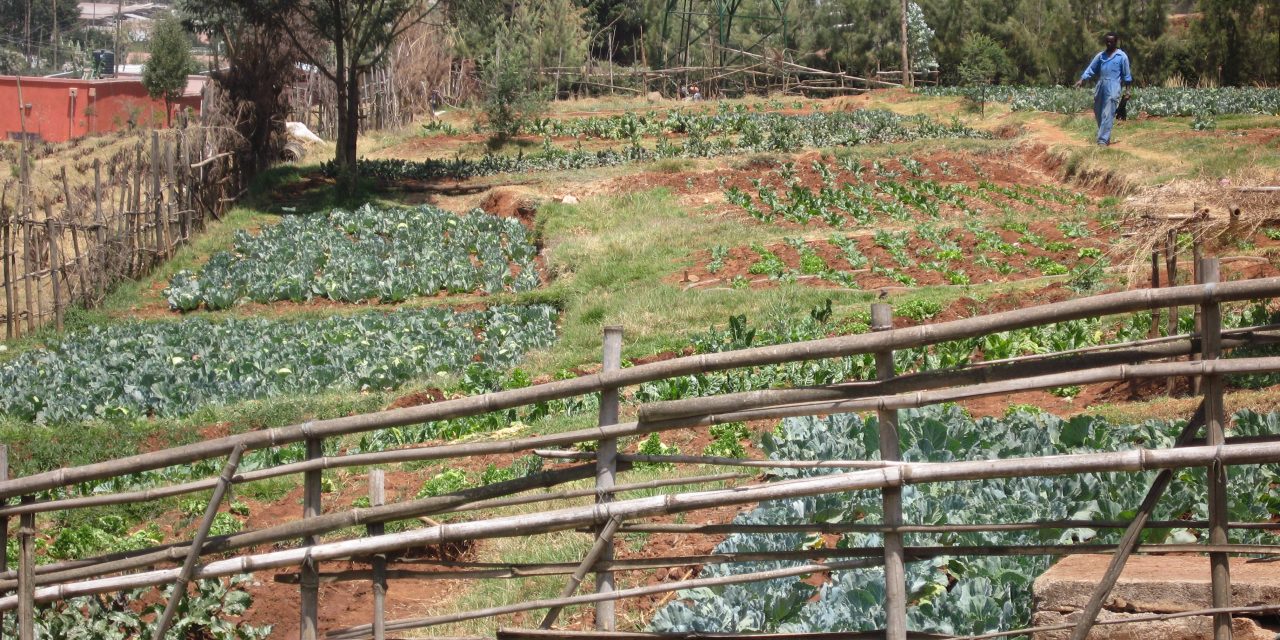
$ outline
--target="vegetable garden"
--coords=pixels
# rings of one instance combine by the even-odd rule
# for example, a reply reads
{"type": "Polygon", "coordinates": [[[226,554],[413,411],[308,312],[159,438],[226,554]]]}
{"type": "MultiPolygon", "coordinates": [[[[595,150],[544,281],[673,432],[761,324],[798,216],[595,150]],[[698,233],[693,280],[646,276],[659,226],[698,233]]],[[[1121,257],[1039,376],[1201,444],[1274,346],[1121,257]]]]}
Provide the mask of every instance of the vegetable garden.
{"type": "Polygon", "coordinates": [[[426,205],[411,209],[364,206],[354,211],[334,210],[326,215],[292,216],[254,236],[242,231],[237,233],[232,250],[216,253],[198,273],[182,271],[173,277],[166,292],[171,308],[187,312],[202,306],[211,310],[224,309],[241,302],[304,301],[318,296],[347,303],[373,299],[388,304],[444,292],[450,293],[528,291],[541,284],[535,261],[537,251],[524,228],[517,220],[498,218],[477,210],[463,217],[426,205]]]}
{"type": "Polygon", "coordinates": [[[901,157],[883,162],[845,158],[833,163],[817,158],[806,165],[788,162],[762,176],[746,179],[739,173],[718,176],[727,202],[760,223],[801,231],[815,226],[833,229],[823,240],[795,235],[773,244],[756,243],[746,247],[717,246],[697,259],[695,286],[745,287],[798,279],[855,289],[909,288],[938,285],[962,286],[1062,276],[1078,291],[1090,290],[1102,280],[1111,260],[1108,256],[1119,230],[1117,213],[1100,207],[1090,196],[1054,185],[1034,186],[1001,181],[972,159],[964,170],[972,179],[959,179],[956,165],[901,157]]]}
{"type": "MultiPolygon", "coordinates": [[[[1280,89],[1257,87],[1230,87],[1199,89],[1190,88],[1140,87],[1133,89],[1129,109],[1131,113],[1144,113],[1155,117],[1221,115],[1280,115],[1280,89]]],[[[996,85],[985,87],[928,87],[918,90],[921,94],[933,96],[963,96],[1009,103],[1014,111],[1042,111],[1071,114],[1087,111],[1092,108],[1092,91],[1065,87],[1029,87],[996,85]]]]}

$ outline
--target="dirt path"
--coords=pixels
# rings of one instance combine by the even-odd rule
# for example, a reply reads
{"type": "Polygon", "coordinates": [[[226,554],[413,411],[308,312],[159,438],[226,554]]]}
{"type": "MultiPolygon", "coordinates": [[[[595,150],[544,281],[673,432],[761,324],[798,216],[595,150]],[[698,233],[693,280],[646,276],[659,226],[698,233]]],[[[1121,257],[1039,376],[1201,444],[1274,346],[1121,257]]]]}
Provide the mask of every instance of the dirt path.
{"type": "MultiPolygon", "coordinates": [[[[1042,119],[1028,120],[1022,125],[1034,142],[1051,147],[1068,147],[1080,149],[1090,148],[1094,146],[1091,141],[1073,133],[1067,132],[1055,124],[1042,119]]],[[[1164,153],[1130,143],[1125,137],[1123,130],[1117,130],[1117,142],[1108,149],[1122,152],[1148,162],[1153,166],[1165,168],[1180,168],[1187,163],[1175,155],[1164,153]]]]}

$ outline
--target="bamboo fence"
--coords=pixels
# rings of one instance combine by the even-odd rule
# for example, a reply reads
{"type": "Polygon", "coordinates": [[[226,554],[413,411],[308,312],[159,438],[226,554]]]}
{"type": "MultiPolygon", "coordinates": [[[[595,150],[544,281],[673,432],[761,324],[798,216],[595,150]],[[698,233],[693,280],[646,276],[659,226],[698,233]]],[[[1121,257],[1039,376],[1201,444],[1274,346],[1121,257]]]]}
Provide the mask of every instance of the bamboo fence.
{"type": "Polygon", "coordinates": [[[4,295],[0,314],[6,340],[32,333],[49,322],[61,330],[67,309],[77,305],[88,308],[99,304],[115,283],[145,275],[221,213],[240,191],[239,176],[232,154],[221,152],[227,134],[219,129],[193,126],[141,132],[106,159],[72,163],[72,176],[63,165],[56,170],[32,168],[38,164],[28,156],[25,144],[19,150],[17,179],[3,185],[0,206],[0,283],[4,295]]]}
{"type": "Polygon", "coordinates": [[[611,604],[621,599],[872,566],[886,568],[887,628],[859,636],[899,640],[931,636],[906,630],[907,591],[896,587],[907,563],[944,555],[1059,555],[1106,552],[1115,558],[1073,633],[1084,639],[1126,560],[1133,553],[1208,553],[1212,562],[1213,606],[1200,613],[1214,616],[1218,638],[1228,637],[1231,613],[1260,614],[1275,610],[1231,605],[1227,555],[1280,556],[1280,545],[1229,544],[1228,529],[1280,530],[1275,522],[1228,522],[1223,506],[1229,466],[1280,463],[1280,437],[1225,438],[1222,377],[1232,373],[1280,371],[1278,357],[1221,359],[1223,349],[1275,342],[1275,326],[1222,331],[1220,304],[1280,296],[1280,278],[1218,283],[1215,259],[1195,269],[1205,284],[1109,294],[951,322],[894,329],[888,307],[873,306],[873,333],[682,358],[621,369],[621,330],[606,330],[602,372],[576,379],[420,406],[270,429],[100,463],[8,480],[0,472],[0,535],[9,536],[8,517],[20,517],[18,570],[0,567],[0,612],[17,611],[21,640],[30,639],[37,604],[66,598],[252,572],[297,568],[274,579],[299,586],[300,638],[384,638],[390,633],[541,609],[549,610],[538,630],[501,629],[501,638],[576,638],[584,633],[550,628],[563,607],[595,605],[596,638],[684,638],[695,634],[639,634],[617,631],[611,604]],[[1204,401],[1171,449],[1096,452],[1031,458],[924,463],[902,462],[896,444],[897,409],[1055,386],[1169,377],[1198,376],[1204,401]],[[1159,470],[1134,519],[920,525],[903,521],[899,491],[907,485],[977,479],[1159,470]],[[737,421],[873,410],[880,415],[880,459],[744,461],[704,456],[648,456],[618,452],[619,438],[737,421]],[[1177,306],[1196,305],[1202,322],[1192,334],[967,366],[951,370],[894,376],[893,351],[1060,321],[1177,306]],[[213,495],[195,540],[130,552],[36,566],[35,516],[87,507],[133,503],[210,490],[213,495]],[[386,504],[378,469],[370,474],[371,507],[324,513],[318,498],[324,474],[333,469],[528,451],[576,464],[450,494],[386,504]],[[542,436],[418,447],[352,455],[324,456],[323,439],[432,420],[474,415],[583,394],[601,394],[599,427],[542,436]],[[619,422],[620,388],[695,373],[870,353],[879,362],[877,381],[739,394],[641,406],[637,422],[619,422]],[[384,597],[398,579],[524,579],[533,576],[566,576],[559,597],[441,615],[387,621],[384,597]],[[706,535],[799,532],[883,534],[880,547],[614,559],[611,539],[624,532],[706,535]],[[851,491],[881,491],[886,514],[885,522],[771,525],[655,523],[650,519],[699,510],[851,491]],[[305,492],[299,519],[267,528],[205,539],[207,525],[223,494],[234,484],[301,473],[305,492]],[[557,531],[590,531],[596,541],[580,562],[536,564],[483,563],[389,555],[488,538],[534,536],[557,531]],[[1055,530],[1079,527],[1124,529],[1118,544],[905,547],[903,534],[1055,530]],[[226,456],[223,476],[145,490],[79,497],[58,497],[77,484],[226,456]],[[695,490],[690,485],[745,481],[743,474],[722,473],[625,483],[619,476],[641,462],[744,467],[834,469],[827,475],[695,490]],[[1150,515],[1179,468],[1209,467],[1207,520],[1154,522],[1150,515]],[[374,586],[369,624],[345,629],[320,629],[323,583],[367,580],[374,586]],[[765,560],[790,564],[780,568],[625,588],[613,582],[618,572],[765,560]],[[484,516],[387,534],[384,523],[444,513],[478,512],[537,502],[549,505],[530,514],[484,516]],[[245,472],[235,471],[241,453],[305,441],[306,460],[245,472]],[[1209,532],[1209,545],[1140,544],[1142,530],[1152,527],[1200,528],[1209,532]],[[324,572],[325,562],[367,561],[371,568],[324,572]],[[595,453],[548,449],[573,443],[596,443],[595,453]],[[360,536],[321,542],[317,537],[338,531],[360,536]],[[626,492],[671,489],[644,497],[626,497],[626,492]]]}

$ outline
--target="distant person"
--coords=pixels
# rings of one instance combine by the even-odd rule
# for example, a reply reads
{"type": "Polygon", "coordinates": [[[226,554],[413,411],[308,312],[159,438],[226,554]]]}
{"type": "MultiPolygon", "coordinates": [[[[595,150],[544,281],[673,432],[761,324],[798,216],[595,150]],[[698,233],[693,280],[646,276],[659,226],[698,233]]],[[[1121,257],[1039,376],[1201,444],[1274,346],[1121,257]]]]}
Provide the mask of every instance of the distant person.
{"type": "Polygon", "coordinates": [[[1075,84],[1078,89],[1087,80],[1096,78],[1096,84],[1093,108],[1098,126],[1097,141],[1098,146],[1107,146],[1112,142],[1111,137],[1117,108],[1123,95],[1127,99],[1132,79],[1129,59],[1123,50],[1118,49],[1119,35],[1109,32],[1104,39],[1106,49],[1096,55],[1075,84]]]}
{"type": "Polygon", "coordinates": [[[431,89],[429,96],[429,105],[432,115],[433,120],[437,119],[439,114],[440,108],[443,104],[443,98],[438,89],[431,89]]]}

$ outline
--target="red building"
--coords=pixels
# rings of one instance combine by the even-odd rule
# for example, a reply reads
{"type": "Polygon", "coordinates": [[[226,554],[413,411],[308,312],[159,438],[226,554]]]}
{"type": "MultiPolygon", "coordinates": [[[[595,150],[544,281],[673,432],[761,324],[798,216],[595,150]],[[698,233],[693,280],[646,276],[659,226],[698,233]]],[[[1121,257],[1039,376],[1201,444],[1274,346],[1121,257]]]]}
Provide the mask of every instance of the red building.
{"type": "MultiPolygon", "coordinates": [[[[25,131],[32,140],[57,142],[135,126],[164,127],[167,121],[164,100],[151,99],[138,76],[90,80],[62,78],[0,76],[0,135],[9,140],[21,139],[25,119],[25,131]],[[19,100],[19,79],[22,96],[19,100]]],[[[172,105],[175,112],[188,108],[199,111],[205,76],[190,76],[183,97],[172,105]]]]}

